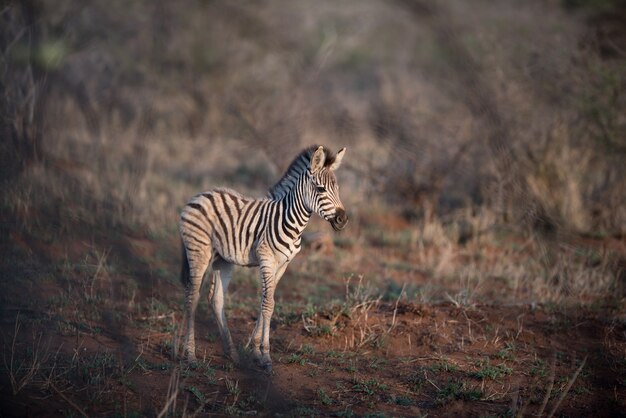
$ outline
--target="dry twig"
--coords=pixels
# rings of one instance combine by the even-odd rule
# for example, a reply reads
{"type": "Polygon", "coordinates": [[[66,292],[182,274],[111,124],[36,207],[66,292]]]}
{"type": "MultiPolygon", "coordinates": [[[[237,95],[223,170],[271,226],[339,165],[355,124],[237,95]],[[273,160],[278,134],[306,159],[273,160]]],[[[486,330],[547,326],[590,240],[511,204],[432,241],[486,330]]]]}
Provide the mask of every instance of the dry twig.
{"type": "Polygon", "coordinates": [[[572,377],[569,381],[558,400],[548,415],[548,418],[551,418],[556,412],[558,408],[566,396],[582,370],[587,360],[587,356],[586,355],[581,364],[572,377]]]}
{"type": "Polygon", "coordinates": [[[554,352],[552,361],[550,377],[550,382],[545,396],[540,409],[537,415],[538,416],[542,416],[543,413],[546,407],[550,397],[554,384],[555,378],[556,356],[556,352],[554,352]]]}

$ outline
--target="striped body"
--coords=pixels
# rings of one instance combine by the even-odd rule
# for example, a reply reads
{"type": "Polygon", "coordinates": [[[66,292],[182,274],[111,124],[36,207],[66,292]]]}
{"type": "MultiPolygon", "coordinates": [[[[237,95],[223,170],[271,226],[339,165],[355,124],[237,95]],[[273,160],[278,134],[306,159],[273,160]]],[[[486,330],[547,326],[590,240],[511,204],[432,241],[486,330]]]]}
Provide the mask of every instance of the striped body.
{"type": "Polygon", "coordinates": [[[274,306],[274,291],[288,264],[301,249],[301,236],[314,212],[331,224],[335,230],[344,229],[348,219],[338,194],[338,187],[334,173],[341,163],[345,148],[334,155],[322,146],[308,148],[296,157],[280,180],[270,189],[268,198],[260,199],[245,197],[232,190],[221,188],[195,195],[182,211],[179,225],[183,246],[183,259],[182,280],[185,286],[186,300],[187,331],[185,341],[185,350],[190,361],[195,361],[194,319],[204,274],[210,266],[213,272],[209,299],[216,317],[225,352],[235,361],[239,360],[229,332],[224,311],[224,297],[231,279],[233,265],[260,266],[262,289],[260,313],[251,337],[255,359],[263,368],[271,368],[271,359],[269,353],[269,328],[274,306]]]}
{"type": "Polygon", "coordinates": [[[186,245],[187,251],[202,250],[211,241],[214,252],[227,262],[242,266],[259,266],[259,259],[256,252],[258,243],[267,242],[270,247],[288,261],[300,250],[301,235],[312,214],[302,206],[290,205],[288,200],[255,199],[243,196],[229,189],[217,189],[195,196],[182,211],[180,227],[181,235],[190,243],[186,245]],[[203,240],[204,236],[209,240],[203,240]]]}

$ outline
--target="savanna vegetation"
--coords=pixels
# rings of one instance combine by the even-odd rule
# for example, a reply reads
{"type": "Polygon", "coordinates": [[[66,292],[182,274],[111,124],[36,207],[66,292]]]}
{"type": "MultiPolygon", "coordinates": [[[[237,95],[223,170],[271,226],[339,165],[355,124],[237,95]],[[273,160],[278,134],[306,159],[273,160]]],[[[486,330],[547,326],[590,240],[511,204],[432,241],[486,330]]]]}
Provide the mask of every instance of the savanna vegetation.
{"type": "MultiPolygon", "coordinates": [[[[366,0],[324,1],[146,1],[9,0],[0,2],[0,328],[3,348],[0,366],[0,414],[4,416],[177,416],[244,415],[279,416],[621,416],[626,410],[626,9],[619,0],[487,1],[366,0]],[[317,143],[348,150],[338,177],[351,224],[339,235],[318,218],[309,226],[304,249],[291,264],[279,286],[272,335],[274,373],[269,376],[248,363],[237,368],[222,355],[217,328],[204,299],[197,318],[198,364],[186,364],[180,355],[183,311],[177,214],[191,195],[222,185],[253,196],[263,196],[302,148],[317,143]]],[[[258,271],[236,268],[227,307],[230,327],[244,357],[259,303],[258,271]]]]}

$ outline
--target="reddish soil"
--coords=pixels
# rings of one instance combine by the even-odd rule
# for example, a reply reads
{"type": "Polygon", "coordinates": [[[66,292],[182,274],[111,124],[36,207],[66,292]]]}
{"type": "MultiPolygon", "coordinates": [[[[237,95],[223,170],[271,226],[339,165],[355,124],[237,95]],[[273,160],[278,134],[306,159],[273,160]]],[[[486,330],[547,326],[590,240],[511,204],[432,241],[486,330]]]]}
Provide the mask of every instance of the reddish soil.
{"type": "MultiPolygon", "coordinates": [[[[172,359],[172,332],[156,331],[172,318],[154,320],[149,326],[139,319],[113,330],[76,332],[72,335],[46,334],[57,369],[56,374],[47,368],[16,396],[12,396],[7,376],[3,374],[2,389],[3,415],[54,416],[76,411],[70,401],[90,415],[127,414],[131,411],[150,416],[158,414],[165,404],[172,374],[178,372],[182,390],[177,399],[177,410],[197,411],[202,414],[272,414],[317,415],[382,413],[388,416],[475,416],[538,413],[551,381],[553,385],[546,412],[552,408],[583,361],[585,365],[557,410],[562,416],[618,416],[625,411],[626,388],[624,354],[626,347],[626,327],[622,318],[609,319],[593,311],[581,311],[552,313],[523,307],[480,306],[461,308],[450,305],[422,306],[401,304],[397,308],[394,324],[394,306],[380,305],[351,319],[343,315],[336,319],[329,335],[311,335],[300,321],[277,324],[272,336],[275,368],[270,376],[249,365],[236,368],[222,356],[213,322],[204,316],[200,321],[198,348],[201,360],[198,368],[191,368],[172,359]],[[44,381],[49,372],[52,376],[52,385],[44,381]]],[[[254,318],[236,311],[230,314],[237,341],[244,341],[254,318]]],[[[313,321],[329,321],[337,314],[320,312],[313,321]]],[[[25,318],[36,319],[39,314],[22,312],[25,318]]]]}
{"type": "MultiPolygon", "coordinates": [[[[172,395],[171,416],[193,415],[204,416],[243,415],[274,416],[528,416],[555,411],[557,416],[624,416],[626,409],[626,318],[623,306],[569,308],[562,306],[418,304],[383,302],[329,304],[312,312],[302,297],[293,297],[293,283],[286,287],[273,321],[272,346],[275,372],[267,374],[250,364],[242,347],[244,362],[238,368],[222,356],[216,325],[203,300],[198,316],[197,351],[200,363],[189,367],[174,352],[179,348],[182,289],[173,278],[178,250],[176,239],[161,241],[118,235],[101,240],[97,252],[87,238],[44,243],[26,234],[11,233],[3,245],[3,284],[2,309],[3,362],[0,375],[1,416],[158,416],[172,395]],[[98,265],[103,253],[110,268],[99,271],[98,265]]],[[[234,338],[243,347],[255,321],[256,299],[247,282],[235,282],[227,313],[234,338]]],[[[418,272],[406,271],[419,282],[425,280],[418,272]]],[[[342,288],[339,284],[329,287],[332,294],[342,288]]]]}

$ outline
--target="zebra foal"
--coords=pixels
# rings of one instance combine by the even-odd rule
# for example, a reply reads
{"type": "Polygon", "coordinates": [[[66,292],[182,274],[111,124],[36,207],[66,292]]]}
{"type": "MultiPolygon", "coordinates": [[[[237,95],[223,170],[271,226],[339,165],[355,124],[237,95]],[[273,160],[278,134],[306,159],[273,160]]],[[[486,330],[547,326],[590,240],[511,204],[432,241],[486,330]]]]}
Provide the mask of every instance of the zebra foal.
{"type": "Polygon", "coordinates": [[[234,265],[261,267],[262,294],[260,310],[251,338],[254,359],[263,368],[271,370],[270,344],[269,339],[270,323],[274,308],[274,291],[288,264],[301,249],[301,236],[314,212],[327,221],[338,231],[346,226],[348,218],[339,196],[337,182],[334,172],[340,165],[345,153],[345,147],[334,154],[323,146],[313,146],[302,151],[293,161],[281,179],[269,190],[268,197],[261,199],[245,197],[230,189],[216,189],[196,195],[182,210],[179,225],[183,246],[182,282],[185,286],[187,328],[184,343],[185,353],[189,361],[196,361],[195,350],[194,319],[204,275],[210,265],[213,272],[209,298],[216,318],[225,353],[234,361],[238,363],[238,355],[230,334],[224,312],[224,296],[228,287],[234,265]]]}

